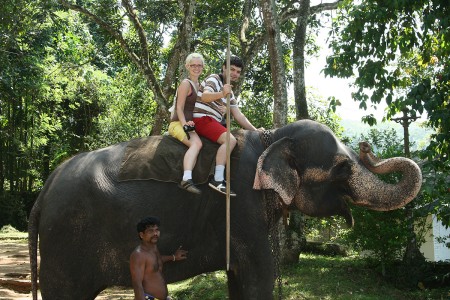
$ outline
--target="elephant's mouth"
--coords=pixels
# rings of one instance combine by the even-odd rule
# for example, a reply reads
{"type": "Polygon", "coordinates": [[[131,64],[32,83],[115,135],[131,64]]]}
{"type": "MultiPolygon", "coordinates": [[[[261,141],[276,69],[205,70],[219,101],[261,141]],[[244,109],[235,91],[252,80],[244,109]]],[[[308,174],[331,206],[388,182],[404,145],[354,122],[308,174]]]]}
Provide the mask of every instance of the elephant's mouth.
{"type": "Polygon", "coordinates": [[[342,181],[338,182],[334,181],[328,189],[323,189],[321,185],[311,186],[308,188],[301,188],[294,198],[294,203],[299,210],[307,215],[315,217],[328,217],[337,215],[343,217],[349,227],[352,227],[354,223],[353,217],[348,203],[354,203],[352,192],[348,184],[342,181]]]}
{"type": "Polygon", "coordinates": [[[339,193],[339,195],[336,200],[339,204],[337,212],[337,215],[342,216],[346,220],[346,224],[350,227],[353,227],[354,223],[354,221],[349,204],[354,204],[354,201],[351,195],[351,191],[347,188],[343,190],[345,191],[339,193]]]}
{"type": "Polygon", "coordinates": [[[349,204],[352,205],[355,203],[355,196],[352,191],[350,186],[348,183],[348,176],[343,176],[340,180],[336,180],[333,182],[335,194],[334,199],[327,200],[336,203],[336,209],[335,214],[344,217],[346,223],[349,227],[353,227],[354,221],[349,204]]]}
{"type": "Polygon", "coordinates": [[[348,203],[354,205],[355,203],[355,196],[352,191],[350,187],[346,182],[345,184],[341,185],[339,189],[338,190],[338,197],[339,201],[342,201],[346,203],[346,204],[348,203]]]}

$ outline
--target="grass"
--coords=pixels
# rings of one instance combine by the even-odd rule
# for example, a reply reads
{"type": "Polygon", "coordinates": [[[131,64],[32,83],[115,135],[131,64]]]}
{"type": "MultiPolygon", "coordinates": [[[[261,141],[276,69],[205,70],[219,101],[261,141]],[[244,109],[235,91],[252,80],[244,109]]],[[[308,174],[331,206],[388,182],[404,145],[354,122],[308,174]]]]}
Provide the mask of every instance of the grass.
{"type": "Polygon", "coordinates": [[[17,240],[26,241],[28,237],[28,233],[24,232],[21,232],[17,230],[13,227],[9,225],[4,225],[0,230],[0,240],[17,240]]]}
{"type": "MultiPolygon", "coordinates": [[[[282,299],[289,300],[315,299],[328,300],[375,300],[446,299],[450,299],[449,288],[444,288],[428,290],[398,288],[381,277],[378,271],[370,267],[361,259],[357,257],[330,257],[308,254],[302,254],[298,264],[282,268],[282,299]]],[[[207,299],[227,299],[226,277],[224,272],[214,272],[177,283],[169,285],[170,294],[174,300],[207,299]]],[[[277,289],[274,293],[274,299],[277,299],[277,289]]]]}
{"type": "Polygon", "coordinates": [[[173,300],[198,299],[227,299],[227,288],[226,284],[227,280],[226,275],[224,271],[218,271],[214,272],[200,275],[190,279],[168,285],[169,293],[173,300]]]}
{"type": "Polygon", "coordinates": [[[329,257],[314,255],[305,255],[301,254],[300,261],[297,265],[287,267],[283,270],[285,275],[286,299],[362,299],[366,300],[379,299],[387,300],[392,299],[441,299],[444,295],[444,300],[449,296],[447,290],[422,291],[418,289],[410,290],[400,289],[389,283],[374,269],[370,268],[362,259],[355,257],[329,257]]]}

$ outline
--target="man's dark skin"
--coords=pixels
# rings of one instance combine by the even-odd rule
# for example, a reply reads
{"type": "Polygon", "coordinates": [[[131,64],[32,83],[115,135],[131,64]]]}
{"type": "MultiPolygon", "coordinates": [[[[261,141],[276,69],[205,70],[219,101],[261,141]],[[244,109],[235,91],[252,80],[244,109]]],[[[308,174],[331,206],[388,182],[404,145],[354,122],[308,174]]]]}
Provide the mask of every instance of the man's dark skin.
{"type": "Polygon", "coordinates": [[[167,299],[168,295],[167,285],[163,277],[162,272],[163,264],[167,262],[183,260],[186,259],[187,251],[181,249],[181,247],[172,255],[160,255],[157,245],[160,235],[159,225],[148,225],[143,232],[139,232],[139,236],[141,239],[141,244],[130,254],[130,269],[132,280],[132,284],[136,300],[145,300],[144,292],[151,295],[158,299],[167,299]]]}

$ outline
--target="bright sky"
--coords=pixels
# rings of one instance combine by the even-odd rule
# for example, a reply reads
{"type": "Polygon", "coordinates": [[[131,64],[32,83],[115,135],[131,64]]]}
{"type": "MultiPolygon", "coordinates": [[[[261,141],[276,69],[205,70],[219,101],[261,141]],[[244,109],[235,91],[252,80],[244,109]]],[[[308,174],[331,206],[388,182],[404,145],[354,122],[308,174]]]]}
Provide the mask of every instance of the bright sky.
{"type": "Polygon", "coordinates": [[[359,102],[354,101],[351,96],[352,90],[348,85],[353,81],[350,79],[345,79],[325,77],[322,70],[325,66],[327,55],[331,54],[331,50],[327,47],[326,42],[328,35],[328,28],[323,28],[320,32],[317,40],[322,49],[320,53],[319,57],[311,59],[310,65],[306,68],[305,81],[306,86],[314,88],[318,94],[322,96],[326,99],[331,96],[333,96],[340,100],[342,104],[336,111],[339,116],[344,119],[360,120],[362,116],[372,113],[380,123],[382,118],[386,105],[379,105],[376,110],[370,107],[366,110],[359,110],[359,102]]]}
{"type": "MultiPolygon", "coordinates": [[[[327,46],[327,39],[331,24],[329,17],[322,17],[322,23],[326,25],[319,33],[317,40],[322,50],[320,52],[319,57],[311,59],[310,64],[306,69],[305,80],[306,86],[314,88],[318,94],[322,96],[326,99],[331,96],[333,96],[340,100],[342,105],[337,108],[336,113],[343,119],[357,120],[360,121],[362,116],[373,114],[379,123],[381,123],[382,118],[385,114],[384,110],[387,105],[383,101],[378,105],[376,111],[372,106],[371,102],[367,103],[369,109],[365,110],[359,109],[359,102],[354,101],[351,96],[353,89],[348,85],[354,80],[350,79],[345,79],[325,77],[322,70],[325,66],[327,55],[331,55],[331,51],[327,46]]],[[[424,121],[428,118],[425,113],[421,116],[420,120],[424,121]]],[[[315,5],[318,0],[312,1],[311,5],[315,5]]],[[[329,1],[324,0],[323,2],[332,2],[335,0],[329,1]]]]}
{"type": "Polygon", "coordinates": [[[359,102],[354,101],[351,96],[352,89],[349,85],[352,79],[345,79],[325,77],[325,75],[321,71],[325,65],[325,59],[326,55],[322,54],[318,59],[314,59],[306,69],[305,82],[306,86],[314,88],[318,94],[322,96],[326,99],[331,96],[339,99],[342,105],[337,108],[337,114],[344,119],[349,119],[360,120],[362,116],[372,113],[380,122],[383,115],[385,105],[378,105],[377,111],[370,107],[366,110],[359,109],[359,102]]]}

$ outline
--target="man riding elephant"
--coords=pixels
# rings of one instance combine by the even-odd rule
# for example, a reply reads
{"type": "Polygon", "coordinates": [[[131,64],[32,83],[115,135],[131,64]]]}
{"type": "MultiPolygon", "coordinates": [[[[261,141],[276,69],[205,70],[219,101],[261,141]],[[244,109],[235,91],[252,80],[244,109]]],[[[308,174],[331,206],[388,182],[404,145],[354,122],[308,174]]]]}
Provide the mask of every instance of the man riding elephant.
{"type": "MultiPolygon", "coordinates": [[[[226,111],[224,108],[227,102],[227,95],[229,95],[230,103],[230,110],[233,117],[244,129],[251,130],[257,130],[240,110],[230,84],[226,84],[227,78],[227,63],[225,59],[222,66],[222,73],[209,75],[201,84],[198,93],[198,98],[195,106],[193,115],[197,133],[213,142],[220,144],[216,156],[216,163],[214,176],[209,183],[209,186],[221,193],[226,194],[226,183],[224,179],[224,173],[227,155],[226,150],[226,129],[221,123],[226,111]]],[[[243,68],[243,63],[241,59],[235,55],[230,58],[230,82],[237,82],[243,68]]],[[[230,143],[229,148],[231,152],[236,145],[236,138],[230,133],[230,143]]],[[[230,196],[237,196],[230,187],[230,196]]]]}

